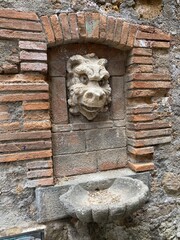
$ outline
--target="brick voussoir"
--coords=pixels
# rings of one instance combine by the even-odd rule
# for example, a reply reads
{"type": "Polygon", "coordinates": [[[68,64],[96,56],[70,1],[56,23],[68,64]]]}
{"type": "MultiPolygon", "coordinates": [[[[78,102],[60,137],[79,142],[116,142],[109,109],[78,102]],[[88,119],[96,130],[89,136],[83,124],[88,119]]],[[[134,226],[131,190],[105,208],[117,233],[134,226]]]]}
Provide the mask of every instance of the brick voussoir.
{"type": "Polygon", "coordinates": [[[66,13],[62,13],[59,15],[59,19],[61,24],[63,36],[63,38],[65,42],[70,42],[71,40],[71,33],[68,19],[68,15],[66,13]]]}
{"type": "Polygon", "coordinates": [[[63,43],[63,34],[61,25],[59,19],[58,15],[55,14],[55,15],[50,16],[50,19],[54,34],[56,42],[57,43],[63,43]]]}
{"type": "Polygon", "coordinates": [[[74,13],[69,13],[68,15],[68,19],[70,28],[71,36],[72,40],[78,40],[80,39],[78,26],[77,19],[77,15],[74,13]]]}
{"type": "Polygon", "coordinates": [[[49,20],[48,16],[42,16],[41,19],[42,24],[45,32],[48,43],[51,44],[55,43],[55,38],[53,30],[51,25],[50,18],[49,20]]]}
{"type": "Polygon", "coordinates": [[[85,13],[80,12],[78,13],[77,14],[77,19],[78,27],[80,38],[80,39],[84,40],[82,39],[86,39],[86,30],[85,17],[85,13]]]}

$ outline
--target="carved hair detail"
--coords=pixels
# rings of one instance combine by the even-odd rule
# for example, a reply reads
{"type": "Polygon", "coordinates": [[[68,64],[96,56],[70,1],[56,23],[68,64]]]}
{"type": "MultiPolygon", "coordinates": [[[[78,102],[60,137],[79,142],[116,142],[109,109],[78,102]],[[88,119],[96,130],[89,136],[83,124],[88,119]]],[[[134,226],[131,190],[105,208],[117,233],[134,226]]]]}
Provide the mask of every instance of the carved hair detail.
{"type": "Polygon", "coordinates": [[[67,65],[68,78],[67,84],[69,93],[68,96],[68,103],[70,107],[69,111],[73,114],[81,113],[84,116],[89,120],[91,120],[95,118],[99,112],[105,111],[109,108],[107,106],[111,99],[110,95],[111,93],[111,89],[108,80],[109,76],[109,72],[106,70],[105,65],[107,62],[107,60],[103,58],[100,59],[93,53],[82,56],[83,55],[75,55],[69,58],[67,65]]]}

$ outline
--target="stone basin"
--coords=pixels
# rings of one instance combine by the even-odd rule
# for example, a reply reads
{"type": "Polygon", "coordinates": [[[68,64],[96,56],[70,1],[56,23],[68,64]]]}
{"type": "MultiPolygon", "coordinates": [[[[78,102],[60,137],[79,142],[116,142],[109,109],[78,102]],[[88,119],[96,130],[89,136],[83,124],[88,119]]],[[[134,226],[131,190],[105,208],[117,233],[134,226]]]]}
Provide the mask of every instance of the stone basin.
{"type": "Polygon", "coordinates": [[[118,219],[122,219],[127,216],[131,214],[140,208],[147,201],[149,193],[149,189],[142,181],[128,177],[122,177],[114,180],[111,184],[103,185],[97,188],[97,185],[91,186],[78,184],[70,187],[70,189],[64,194],[60,196],[60,201],[64,208],[67,214],[72,217],[77,218],[84,223],[93,222],[101,223],[111,221],[118,219]]]}

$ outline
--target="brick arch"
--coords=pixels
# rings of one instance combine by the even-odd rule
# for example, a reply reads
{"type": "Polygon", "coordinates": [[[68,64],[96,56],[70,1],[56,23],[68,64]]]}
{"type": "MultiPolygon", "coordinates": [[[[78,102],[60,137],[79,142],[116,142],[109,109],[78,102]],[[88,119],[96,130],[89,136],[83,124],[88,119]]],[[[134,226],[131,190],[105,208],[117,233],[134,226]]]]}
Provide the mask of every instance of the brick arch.
{"type": "Polygon", "coordinates": [[[46,16],[41,17],[41,19],[46,36],[49,47],[54,45],[61,44],[65,44],[75,42],[87,42],[102,43],[108,45],[112,47],[123,49],[132,49],[138,28],[138,25],[133,24],[127,22],[120,18],[116,18],[112,16],[107,16],[97,13],[86,12],[88,13],[62,13],[58,15],[46,16]]]}
{"type": "MultiPolygon", "coordinates": [[[[171,125],[165,115],[158,119],[158,111],[153,111],[158,106],[154,106],[151,98],[155,96],[160,98],[166,94],[171,87],[171,79],[169,74],[165,74],[160,72],[156,73],[153,64],[153,51],[157,49],[169,49],[170,45],[170,35],[154,27],[135,24],[130,23],[118,17],[108,16],[97,13],[88,12],[55,14],[50,16],[43,16],[40,18],[33,12],[21,12],[9,9],[2,9],[0,12],[1,23],[0,32],[0,40],[8,39],[17,41],[19,47],[18,60],[10,59],[10,66],[3,68],[3,72],[0,76],[0,85],[6,80],[6,87],[1,88],[0,101],[4,104],[16,101],[22,102],[22,107],[23,111],[31,110],[32,116],[34,110],[49,110],[48,97],[48,85],[42,76],[47,74],[47,48],[62,44],[66,44],[76,42],[90,42],[104,44],[116,48],[129,51],[129,56],[127,62],[127,73],[126,78],[128,106],[127,107],[127,138],[129,157],[129,167],[136,171],[141,171],[150,170],[154,168],[153,160],[154,146],[171,141],[171,125]],[[13,89],[17,89],[15,95],[13,95],[13,89]],[[138,104],[137,97],[141,100],[138,104]]],[[[48,118],[43,123],[40,118],[33,127],[29,122],[24,121],[23,125],[19,130],[18,123],[14,123],[11,133],[7,133],[1,134],[1,140],[5,142],[7,141],[6,152],[1,155],[0,162],[23,161],[31,161],[27,164],[29,183],[28,187],[33,187],[41,185],[53,185],[51,141],[50,122],[48,118]],[[13,140],[18,147],[25,139],[32,139],[27,149],[22,152],[12,152],[12,147],[9,142],[13,140]],[[46,147],[42,147],[39,138],[44,140],[46,147]]],[[[4,125],[7,129],[10,127],[8,122],[4,125]]]]}

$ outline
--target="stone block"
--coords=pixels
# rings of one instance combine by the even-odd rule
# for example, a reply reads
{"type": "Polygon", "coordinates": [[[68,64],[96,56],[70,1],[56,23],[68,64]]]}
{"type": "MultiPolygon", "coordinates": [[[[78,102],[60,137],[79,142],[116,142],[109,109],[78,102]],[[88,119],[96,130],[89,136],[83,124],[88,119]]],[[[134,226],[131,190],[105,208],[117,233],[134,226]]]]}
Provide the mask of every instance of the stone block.
{"type": "Polygon", "coordinates": [[[108,128],[106,129],[100,129],[90,130],[86,131],[86,141],[87,151],[95,151],[104,149],[108,149],[125,147],[126,145],[125,129],[123,128],[108,128]]]}
{"type": "Polygon", "coordinates": [[[60,77],[56,78],[55,77],[51,79],[51,83],[50,87],[51,91],[51,98],[52,116],[52,122],[56,124],[65,123],[69,122],[68,121],[67,105],[66,96],[66,86],[65,79],[64,77],[60,77]]]}
{"type": "Polygon", "coordinates": [[[125,106],[124,99],[125,101],[124,86],[124,78],[122,77],[112,77],[111,80],[112,95],[111,110],[111,114],[112,118],[118,120],[116,119],[121,119],[121,120],[125,118],[125,106]]]}
{"type": "Polygon", "coordinates": [[[91,153],[87,153],[71,154],[55,156],[54,159],[54,173],[55,177],[61,177],[75,175],[90,173],[98,171],[97,170],[97,164],[95,156],[96,153],[92,152],[91,153]]]}
{"type": "Polygon", "coordinates": [[[120,148],[116,149],[112,149],[106,150],[96,151],[96,156],[98,164],[98,169],[99,171],[103,171],[107,170],[120,168],[125,167],[125,166],[127,163],[127,153],[126,148],[120,148]]]}
{"type": "Polygon", "coordinates": [[[59,197],[68,191],[70,187],[71,186],[75,185],[80,184],[83,186],[97,186],[101,187],[105,186],[109,183],[112,183],[112,180],[121,177],[129,176],[130,177],[136,178],[142,181],[147,185],[149,186],[149,174],[147,173],[140,173],[136,174],[129,169],[125,168],[127,169],[124,169],[109,171],[95,173],[82,175],[80,176],[75,176],[66,178],[62,178],[58,184],[58,185],[51,187],[42,187],[36,188],[35,193],[36,195],[37,219],[39,223],[52,221],[60,219],[65,218],[67,217],[67,213],[64,211],[64,207],[60,204],[59,197]]]}
{"type": "Polygon", "coordinates": [[[85,152],[85,133],[83,132],[78,131],[76,132],[66,132],[54,133],[52,134],[53,144],[54,155],[65,154],[76,153],[85,152]]]}

